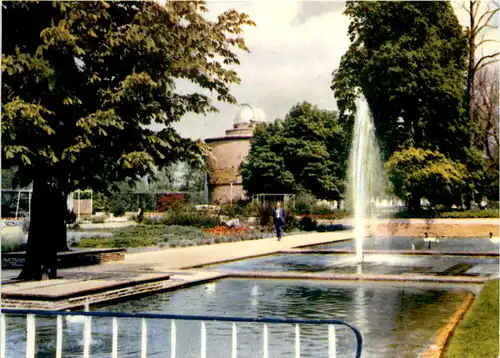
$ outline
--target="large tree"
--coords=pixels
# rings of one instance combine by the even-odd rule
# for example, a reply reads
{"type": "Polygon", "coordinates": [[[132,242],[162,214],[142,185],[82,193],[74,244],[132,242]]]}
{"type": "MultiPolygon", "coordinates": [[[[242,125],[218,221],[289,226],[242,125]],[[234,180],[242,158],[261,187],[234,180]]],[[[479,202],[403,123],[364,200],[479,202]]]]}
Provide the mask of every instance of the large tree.
{"type": "Polygon", "coordinates": [[[354,100],[359,92],[363,93],[370,106],[385,159],[398,149],[413,146],[436,149],[453,158],[465,156],[463,148],[468,141],[463,101],[465,92],[465,81],[467,50],[465,34],[448,1],[409,2],[405,1],[382,1],[378,2],[348,1],[344,14],[350,17],[348,32],[351,43],[347,52],[342,56],[340,67],[334,71],[332,86],[340,111],[340,119],[351,125],[353,120],[354,100]]]}
{"type": "Polygon", "coordinates": [[[186,79],[217,95],[219,101],[236,102],[229,90],[229,84],[240,82],[237,73],[227,67],[239,64],[235,49],[247,50],[242,36],[242,26],[253,24],[247,15],[230,10],[219,15],[217,21],[208,21],[204,16],[208,10],[203,2],[168,2],[163,6],[153,1],[121,2],[55,2],[2,2],[3,33],[2,52],[2,157],[4,166],[18,165],[18,175],[23,183],[33,182],[32,210],[26,262],[20,278],[37,279],[56,276],[56,251],[65,243],[66,227],[64,219],[66,195],[76,188],[107,189],[108,183],[141,177],[170,163],[197,155],[201,150],[199,145],[178,135],[171,125],[188,112],[203,113],[216,110],[207,94],[178,92],[175,79],[186,79]],[[156,132],[147,127],[155,122],[164,128],[156,132]]]}
{"type": "Polygon", "coordinates": [[[467,184],[469,175],[464,165],[458,162],[453,161],[446,157],[440,152],[411,147],[394,153],[387,162],[386,166],[393,189],[394,194],[403,200],[407,200],[409,211],[416,212],[421,210],[420,203],[420,198],[427,198],[431,203],[431,205],[441,204],[450,206],[456,204],[461,206],[463,202],[462,194],[467,184]]]}
{"type": "Polygon", "coordinates": [[[266,193],[296,193],[302,191],[307,191],[319,198],[332,199],[339,199],[343,196],[345,184],[345,172],[348,147],[345,132],[338,122],[338,117],[335,111],[322,110],[306,102],[295,105],[289,112],[283,120],[278,120],[257,129],[251,143],[251,149],[241,168],[244,188],[249,194],[266,193]]]}

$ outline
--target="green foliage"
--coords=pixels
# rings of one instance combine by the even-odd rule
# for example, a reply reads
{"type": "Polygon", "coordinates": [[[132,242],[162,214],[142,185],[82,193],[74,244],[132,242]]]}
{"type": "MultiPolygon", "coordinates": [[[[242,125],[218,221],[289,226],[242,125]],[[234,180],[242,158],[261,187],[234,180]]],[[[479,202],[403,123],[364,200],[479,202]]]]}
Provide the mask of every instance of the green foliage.
{"type": "Polygon", "coordinates": [[[251,232],[240,233],[226,236],[215,237],[205,232],[198,228],[187,226],[181,226],[175,225],[167,226],[160,224],[158,225],[143,225],[123,228],[115,231],[112,237],[101,237],[97,236],[88,238],[83,238],[78,242],[73,245],[77,247],[96,248],[110,248],[114,247],[121,248],[130,248],[154,246],[159,247],[181,247],[214,244],[228,242],[235,242],[245,240],[252,240],[267,237],[266,234],[251,232]]]}
{"type": "Polygon", "coordinates": [[[312,194],[305,192],[300,192],[295,198],[295,209],[297,213],[302,214],[310,214],[314,205],[317,201],[317,199],[312,194]]]}
{"type": "Polygon", "coordinates": [[[26,249],[27,244],[25,240],[21,237],[17,237],[11,236],[13,237],[2,236],[1,241],[0,250],[1,248],[1,253],[8,253],[12,252],[25,251],[26,249]]]}
{"type": "Polygon", "coordinates": [[[498,218],[500,215],[498,208],[494,209],[482,210],[467,210],[463,211],[459,210],[455,211],[447,211],[429,210],[421,211],[417,213],[413,213],[405,211],[398,212],[394,214],[394,218],[400,218],[404,219],[409,218],[455,218],[459,219],[478,218],[498,218]]]}
{"type": "Polygon", "coordinates": [[[202,210],[196,210],[193,206],[176,203],[170,207],[165,211],[160,219],[149,218],[144,218],[144,224],[148,225],[165,225],[186,226],[190,226],[200,228],[209,228],[217,225],[217,218],[213,213],[202,210]]]}
{"type": "Polygon", "coordinates": [[[463,107],[464,102],[467,49],[466,35],[448,1],[411,2],[407,1],[348,1],[344,13],[351,19],[348,31],[351,45],[341,59],[340,67],[334,71],[332,86],[340,111],[340,118],[350,133],[353,123],[356,97],[360,92],[366,97],[372,113],[384,156],[388,158],[397,150],[411,146],[435,149],[454,159],[464,158],[464,149],[469,143],[467,123],[463,107]]]}
{"type": "Polygon", "coordinates": [[[461,196],[467,187],[467,182],[469,175],[464,165],[453,161],[447,158],[440,152],[410,147],[410,148],[395,152],[387,162],[386,166],[393,189],[394,194],[405,200],[410,194],[419,197],[428,199],[432,205],[441,204],[449,205],[456,204],[460,205],[463,202],[461,196]]]}
{"type": "Polygon", "coordinates": [[[289,112],[284,119],[258,127],[252,139],[250,151],[241,168],[243,184],[249,195],[260,193],[297,193],[301,191],[308,191],[318,197],[336,199],[341,197],[344,191],[344,181],[348,147],[345,136],[345,132],[338,122],[336,112],[320,109],[305,101],[294,106],[289,112]]]}
{"type": "Polygon", "coordinates": [[[175,81],[182,78],[214,93],[219,101],[236,102],[229,90],[229,84],[240,82],[236,72],[228,68],[239,63],[235,50],[248,50],[241,35],[243,25],[254,25],[247,15],[229,10],[220,15],[216,21],[208,21],[204,15],[208,10],[203,2],[168,2],[164,6],[152,1],[128,2],[13,2],[2,5],[4,37],[2,48],[2,160],[4,167],[19,165],[19,177],[25,183],[38,179],[52,182],[64,193],[74,189],[91,187],[95,190],[107,190],[107,183],[142,177],[177,161],[200,156],[202,149],[199,144],[180,137],[171,125],[188,112],[205,113],[215,110],[208,94],[176,92],[175,81]],[[149,124],[159,124],[164,128],[156,132],[148,128],[149,124]]]}
{"type": "Polygon", "coordinates": [[[478,296],[454,332],[448,345],[444,353],[444,358],[473,358],[477,357],[492,358],[498,357],[499,353],[499,280],[495,279],[487,282],[478,296]]]}
{"type": "Polygon", "coordinates": [[[305,231],[312,231],[316,230],[318,226],[316,220],[308,216],[303,216],[299,221],[298,227],[302,230],[305,231]]]}

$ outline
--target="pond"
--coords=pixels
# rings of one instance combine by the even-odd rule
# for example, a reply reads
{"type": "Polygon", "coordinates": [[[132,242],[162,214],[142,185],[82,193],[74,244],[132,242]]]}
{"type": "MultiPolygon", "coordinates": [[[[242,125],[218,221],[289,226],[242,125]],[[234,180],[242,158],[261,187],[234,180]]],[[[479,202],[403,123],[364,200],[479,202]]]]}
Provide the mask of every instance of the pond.
{"type": "MultiPolygon", "coordinates": [[[[97,310],[125,312],[151,312],[177,314],[318,319],[339,319],[352,324],[360,330],[364,338],[363,357],[415,357],[429,344],[432,337],[462,303],[468,291],[477,287],[460,285],[384,284],[337,283],[318,281],[223,279],[222,280],[93,309],[97,310]]],[[[301,326],[301,352],[303,357],[326,357],[328,353],[327,344],[327,326],[301,326]]],[[[231,323],[207,322],[208,357],[226,357],[231,353],[231,323]]],[[[170,321],[150,320],[148,324],[148,357],[164,357],[170,355],[170,321]]],[[[177,322],[177,357],[199,357],[200,322],[177,322]]],[[[238,357],[262,357],[262,326],[253,324],[238,324],[238,357]]],[[[140,320],[119,319],[119,357],[138,357],[140,350],[140,320]]],[[[294,355],[294,326],[269,325],[269,357],[287,357],[294,355]]],[[[111,353],[111,319],[94,318],[92,328],[92,357],[106,357],[111,353]]],[[[20,317],[7,317],[7,357],[24,357],[25,319],[20,317]]],[[[55,348],[55,319],[38,317],[37,322],[37,357],[53,357],[55,348]]],[[[63,357],[81,356],[83,323],[72,319],[64,321],[63,357]]],[[[352,357],[355,346],[354,335],[347,329],[338,327],[337,331],[338,357],[352,357]]]]}

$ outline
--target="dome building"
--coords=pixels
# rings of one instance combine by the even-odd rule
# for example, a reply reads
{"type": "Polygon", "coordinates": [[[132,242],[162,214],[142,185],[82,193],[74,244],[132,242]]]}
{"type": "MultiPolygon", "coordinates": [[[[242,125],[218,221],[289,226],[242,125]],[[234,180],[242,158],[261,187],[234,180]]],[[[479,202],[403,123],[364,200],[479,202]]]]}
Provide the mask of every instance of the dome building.
{"type": "Polygon", "coordinates": [[[210,202],[217,204],[240,200],[245,198],[245,193],[242,184],[242,178],[239,171],[240,166],[244,158],[248,155],[250,147],[250,141],[253,135],[254,130],[258,124],[266,122],[265,114],[261,109],[253,107],[247,104],[241,104],[233,120],[233,128],[226,130],[225,136],[207,139],[205,141],[211,150],[208,160],[209,171],[208,180],[208,186],[210,202]]]}

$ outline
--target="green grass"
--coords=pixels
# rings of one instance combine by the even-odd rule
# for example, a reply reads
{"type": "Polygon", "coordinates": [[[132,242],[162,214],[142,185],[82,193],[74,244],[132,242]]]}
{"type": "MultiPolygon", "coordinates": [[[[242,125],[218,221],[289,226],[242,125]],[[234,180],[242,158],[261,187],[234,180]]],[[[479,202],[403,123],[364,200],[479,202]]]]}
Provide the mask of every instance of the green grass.
{"type": "Polygon", "coordinates": [[[485,358],[497,358],[499,355],[499,280],[488,281],[479,295],[474,302],[462,321],[455,330],[444,355],[445,358],[474,358],[478,357],[485,358]]]}
{"type": "Polygon", "coordinates": [[[414,218],[455,218],[459,219],[474,218],[499,218],[499,209],[488,209],[486,210],[481,210],[449,211],[432,211],[434,210],[423,211],[419,213],[410,213],[406,211],[401,211],[394,214],[395,218],[407,219],[414,218]]]}

